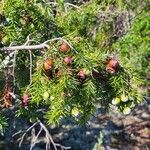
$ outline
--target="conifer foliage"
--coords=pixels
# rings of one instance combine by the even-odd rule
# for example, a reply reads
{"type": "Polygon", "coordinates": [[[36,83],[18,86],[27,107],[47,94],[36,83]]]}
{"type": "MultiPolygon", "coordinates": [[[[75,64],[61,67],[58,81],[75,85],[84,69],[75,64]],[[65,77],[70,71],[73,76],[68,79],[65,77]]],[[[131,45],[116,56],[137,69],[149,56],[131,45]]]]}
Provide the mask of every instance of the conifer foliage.
{"type": "Polygon", "coordinates": [[[136,1],[128,0],[105,0],[79,1],[71,1],[71,2],[60,0],[53,1],[43,0],[6,0],[0,2],[0,38],[1,42],[0,55],[0,59],[1,63],[0,68],[1,74],[0,81],[2,110],[11,107],[16,107],[16,116],[24,116],[28,118],[33,122],[39,119],[44,119],[50,124],[56,124],[66,117],[71,117],[80,123],[85,123],[94,112],[97,104],[109,109],[113,104],[118,112],[129,114],[137,103],[141,102],[144,97],[148,96],[147,91],[141,87],[149,87],[148,82],[144,82],[149,78],[149,68],[148,64],[150,51],[149,46],[150,41],[148,37],[150,24],[150,19],[148,15],[148,7],[146,1],[134,0],[136,1]]]}

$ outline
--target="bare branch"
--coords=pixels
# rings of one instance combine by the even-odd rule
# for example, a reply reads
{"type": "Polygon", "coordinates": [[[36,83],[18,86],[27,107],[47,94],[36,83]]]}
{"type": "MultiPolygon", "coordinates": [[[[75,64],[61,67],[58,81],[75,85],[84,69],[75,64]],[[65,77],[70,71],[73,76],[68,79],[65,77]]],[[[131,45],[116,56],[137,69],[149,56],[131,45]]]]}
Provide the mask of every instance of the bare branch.
{"type": "Polygon", "coordinates": [[[78,10],[79,9],[80,10],[82,9],[78,6],[71,3],[68,3],[68,2],[64,4],[64,5],[68,6],[66,5],[71,6],[77,9],[78,10]]]}
{"type": "MultiPolygon", "coordinates": [[[[63,4],[66,6],[64,7],[70,6],[77,9],[77,10],[81,10],[82,9],[78,6],[68,2],[63,4]]],[[[48,2],[48,4],[56,6],[59,4],[56,2],[48,2]]]]}
{"type": "Polygon", "coordinates": [[[32,54],[31,50],[29,50],[30,62],[30,83],[32,83],[32,63],[33,65],[32,61],[33,63],[32,58],[32,54]]]}
{"type": "Polygon", "coordinates": [[[66,147],[60,144],[56,143],[55,144],[56,146],[61,148],[63,150],[67,150],[72,148],[70,147],[66,147]]]}
{"type": "Polygon", "coordinates": [[[71,149],[71,147],[67,147],[63,146],[60,144],[54,142],[53,139],[45,125],[41,122],[40,123],[41,128],[42,127],[46,134],[46,137],[48,137],[53,146],[55,150],[57,150],[57,147],[59,147],[63,150],[71,149]]]}
{"type": "Polygon", "coordinates": [[[17,51],[15,49],[14,53],[13,64],[12,74],[14,79],[13,83],[14,81],[14,86],[15,84],[15,71],[16,61],[17,51]]]}
{"type": "Polygon", "coordinates": [[[70,43],[66,40],[62,38],[56,38],[48,40],[41,44],[37,45],[27,45],[31,40],[28,39],[26,43],[24,45],[18,46],[14,46],[4,47],[0,49],[0,51],[8,51],[23,50],[31,50],[42,49],[47,48],[48,50],[49,46],[47,43],[59,40],[64,42],[68,44],[71,49],[74,49],[70,43]]]}
{"type": "Polygon", "coordinates": [[[42,127],[46,134],[46,135],[49,139],[53,145],[55,150],[57,150],[57,148],[54,141],[53,140],[48,130],[42,122],[40,122],[40,126],[42,127]]]}
{"type": "Polygon", "coordinates": [[[5,47],[0,49],[2,51],[8,51],[21,50],[30,50],[28,49],[33,50],[40,49],[49,48],[49,46],[47,44],[43,43],[38,45],[33,45],[25,46],[27,45],[15,46],[5,47]]]}
{"type": "Polygon", "coordinates": [[[21,130],[17,132],[12,135],[12,137],[14,137],[19,134],[23,132],[23,130],[22,132],[21,130]]]}
{"type": "Polygon", "coordinates": [[[32,125],[32,126],[28,128],[24,134],[23,134],[19,143],[19,147],[21,147],[23,141],[26,134],[35,126],[40,122],[38,121],[36,122],[32,125]]]}
{"type": "Polygon", "coordinates": [[[41,133],[43,129],[42,130],[42,126],[36,136],[32,139],[32,143],[30,147],[30,150],[32,150],[36,143],[38,138],[39,138],[39,136],[41,133]]]}
{"type": "MultiPolygon", "coordinates": [[[[50,144],[52,144],[54,148],[54,150],[58,150],[57,147],[61,148],[63,150],[67,150],[72,148],[70,147],[66,147],[60,144],[54,142],[54,141],[51,135],[45,125],[39,120],[38,121],[34,123],[31,127],[30,126],[22,136],[20,139],[19,146],[20,148],[21,146],[25,136],[27,133],[28,132],[37,125],[40,125],[40,129],[36,136],[35,137],[35,132],[32,138],[31,143],[30,150],[34,149],[33,148],[36,144],[37,143],[39,142],[38,137],[39,139],[40,134],[42,131],[43,130],[45,131],[45,135],[46,141],[45,140],[46,146],[46,150],[50,150],[50,144]]],[[[15,133],[18,134],[20,133],[15,133]]]]}

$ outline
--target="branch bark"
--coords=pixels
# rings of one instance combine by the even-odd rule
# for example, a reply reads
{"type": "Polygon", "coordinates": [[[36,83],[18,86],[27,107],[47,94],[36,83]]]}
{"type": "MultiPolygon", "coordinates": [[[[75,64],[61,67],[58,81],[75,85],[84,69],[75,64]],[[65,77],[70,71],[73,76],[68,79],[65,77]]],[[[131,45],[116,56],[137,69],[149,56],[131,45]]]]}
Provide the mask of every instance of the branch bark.
{"type": "Polygon", "coordinates": [[[0,49],[0,51],[9,51],[22,50],[29,50],[42,49],[50,47],[46,44],[44,43],[41,44],[37,45],[28,45],[30,46],[26,45],[16,46],[4,47],[0,49]]]}
{"type": "Polygon", "coordinates": [[[57,38],[51,39],[46,41],[41,44],[37,45],[27,45],[27,43],[31,40],[28,39],[26,43],[24,45],[18,46],[14,46],[4,47],[0,49],[0,51],[8,51],[23,50],[31,50],[42,49],[47,48],[48,50],[49,46],[47,43],[59,40],[64,42],[68,44],[71,49],[74,49],[70,43],[66,40],[60,37],[61,38],[57,38]]]}

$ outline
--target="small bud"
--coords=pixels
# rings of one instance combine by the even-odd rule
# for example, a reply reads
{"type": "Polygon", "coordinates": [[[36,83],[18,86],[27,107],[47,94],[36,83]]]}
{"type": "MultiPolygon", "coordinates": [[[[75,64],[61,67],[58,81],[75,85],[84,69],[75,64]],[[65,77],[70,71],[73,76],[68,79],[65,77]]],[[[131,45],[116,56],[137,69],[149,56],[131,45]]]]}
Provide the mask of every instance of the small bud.
{"type": "Polygon", "coordinates": [[[118,61],[115,59],[113,58],[109,60],[108,59],[106,69],[109,73],[113,74],[116,73],[117,70],[119,65],[118,61]]]}
{"type": "Polygon", "coordinates": [[[84,71],[82,70],[81,69],[77,75],[79,78],[79,79],[84,80],[86,77],[86,75],[84,71]]]}

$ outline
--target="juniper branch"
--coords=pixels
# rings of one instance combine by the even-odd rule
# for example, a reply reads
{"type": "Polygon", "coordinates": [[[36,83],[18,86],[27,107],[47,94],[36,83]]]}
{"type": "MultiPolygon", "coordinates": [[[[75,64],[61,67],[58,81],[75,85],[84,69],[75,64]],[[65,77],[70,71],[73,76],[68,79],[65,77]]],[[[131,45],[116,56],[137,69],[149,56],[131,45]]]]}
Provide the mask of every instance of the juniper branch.
{"type": "Polygon", "coordinates": [[[47,48],[48,50],[49,46],[47,43],[59,40],[60,41],[62,41],[68,44],[70,48],[74,49],[73,48],[72,45],[66,40],[62,38],[53,38],[55,39],[51,39],[46,41],[41,44],[35,45],[28,45],[26,44],[30,41],[28,41],[24,44],[20,46],[14,46],[4,47],[0,49],[0,51],[8,51],[23,50],[34,50],[47,48]]]}

